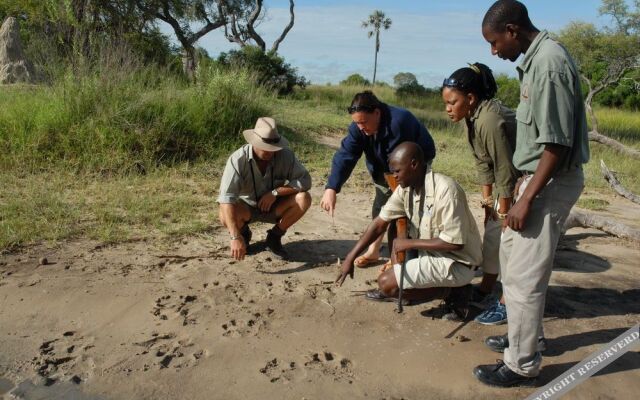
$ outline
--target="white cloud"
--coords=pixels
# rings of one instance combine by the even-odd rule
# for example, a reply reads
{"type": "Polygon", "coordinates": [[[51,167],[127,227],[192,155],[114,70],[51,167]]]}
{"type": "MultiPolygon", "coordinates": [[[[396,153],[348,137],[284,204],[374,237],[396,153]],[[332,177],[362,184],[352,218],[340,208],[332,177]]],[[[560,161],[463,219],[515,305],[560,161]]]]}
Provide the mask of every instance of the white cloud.
{"type": "MultiPolygon", "coordinates": [[[[378,80],[392,82],[393,76],[399,72],[410,72],[416,75],[421,83],[429,87],[438,86],[444,77],[469,62],[484,62],[497,74],[503,72],[515,77],[515,65],[491,56],[489,46],[481,36],[480,29],[482,14],[473,8],[486,8],[486,6],[468,7],[468,11],[434,11],[430,14],[414,14],[404,11],[387,11],[387,15],[394,21],[391,28],[381,33],[381,47],[378,56],[378,80]]],[[[370,10],[357,6],[340,6],[311,7],[297,6],[294,26],[280,46],[279,53],[303,75],[315,83],[322,84],[328,82],[336,83],[353,73],[359,73],[371,80],[373,71],[374,39],[367,38],[366,30],[360,27],[370,10]]],[[[267,19],[258,28],[269,46],[280,33],[289,20],[288,8],[270,8],[267,19]]],[[[198,44],[213,56],[236,47],[223,38],[222,29],[207,34],[198,44]]],[[[558,29],[552,25],[549,29],[558,29]]]]}

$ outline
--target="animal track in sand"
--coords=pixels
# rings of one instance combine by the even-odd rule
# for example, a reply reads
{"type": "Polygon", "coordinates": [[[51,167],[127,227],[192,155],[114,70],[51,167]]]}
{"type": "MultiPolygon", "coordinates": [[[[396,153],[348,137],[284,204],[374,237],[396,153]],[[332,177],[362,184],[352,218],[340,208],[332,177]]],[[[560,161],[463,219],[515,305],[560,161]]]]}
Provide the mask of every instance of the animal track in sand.
{"type": "Polygon", "coordinates": [[[39,348],[39,355],[32,359],[34,367],[39,375],[45,378],[45,385],[49,386],[70,376],[69,380],[78,384],[90,377],[95,366],[93,358],[88,355],[87,351],[93,348],[93,337],[86,338],[77,334],[75,331],[67,331],[58,337],[53,339],[43,341],[39,348]]]}
{"type": "Polygon", "coordinates": [[[169,310],[174,314],[181,318],[183,326],[197,323],[197,319],[190,314],[190,307],[197,299],[197,295],[180,295],[176,297],[175,295],[164,295],[155,300],[155,305],[152,310],[152,314],[162,320],[169,320],[169,310]]]}
{"type": "Polygon", "coordinates": [[[267,362],[265,366],[258,371],[263,374],[273,383],[280,381],[291,381],[298,378],[305,377],[309,383],[314,381],[313,376],[315,374],[332,377],[336,381],[345,381],[349,383],[353,383],[354,375],[352,369],[352,362],[346,358],[340,357],[329,351],[323,351],[320,353],[311,353],[304,362],[300,363],[295,361],[280,363],[276,357],[267,362]],[[303,368],[297,367],[301,364],[303,368]]]}
{"type": "Polygon", "coordinates": [[[222,335],[226,337],[244,337],[250,335],[256,336],[269,325],[265,318],[273,313],[274,310],[269,308],[264,312],[250,312],[248,318],[236,319],[232,319],[221,325],[223,331],[222,335]]]}
{"type": "Polygon", "coordinates": [[[326,376],[328,375],[333,377],[335,381],[347,381],[351,384],[354,377],[352,369],[352,362],[348,359],[337,355],[329,351],[321,351],[323,352],[310,354],[310,359],[304,363],[305,368],[312,370],[319,371],[322,375],[326,376]]]}
{"type": "MultiPolygon", "coordinates": [[[[140,353],[136,353],[137,357],[143,356],[142,365],[137,368],[147,372],[152,366],[158,369],[164,369],[169,368],[178,369],[196,366],[201,358],[209,355],[208,351],[202,349],[194,350],[194,343],[189,339],[176,339],[176,335],[172,333],[161,334],[157,333],[153,333],[151,338],[145,341],[132,344],[145,348],[140,353]]],[[[125,372],[131,372],[132,368],[128,368],[125,372]]]]}

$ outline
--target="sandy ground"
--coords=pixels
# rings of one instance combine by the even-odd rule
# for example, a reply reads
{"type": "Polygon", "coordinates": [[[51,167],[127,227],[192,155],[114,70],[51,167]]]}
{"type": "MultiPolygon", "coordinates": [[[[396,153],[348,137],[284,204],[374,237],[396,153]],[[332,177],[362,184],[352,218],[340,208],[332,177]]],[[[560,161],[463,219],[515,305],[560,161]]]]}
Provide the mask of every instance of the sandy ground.
{"type": "MultiPolygon", "coordinates": [[[[174,242],[140,241],[110,246],[83,240],[66,242],[52,248],[40,244],[0,257],[0,398],[51,399],[331,399],[340,398],[411,399],[524,398],[535,389],[499,389],[482,386],[472,375],[473,367],[502,357],[483,346],[485,336],[506,333],[506,326],[485,327],[472,322],[465,325],[431,318],[439,300],[406,307],[404,314],[397,314],[393,303],[375,303],[365,300],[359,292],[374,287],[377,267],[357,270],[355,278],[338,289],[331,283],[337,275],[336,259],[344,256],[367,224],[371,194],[352,191],[340,195],[335,223],[319,210],[320,187],[312,190],[316,203],[302,221],[291,229],[284,242],[293,259],[288,262],[274,260],[257,243],[252,246],[255,253],[239,263],[228,258],[228,233],[219,227],[209,236],[188,237],[174,242]],[[38,265],[42,256],[47,258],[48,265],[38,265]]],[[[592,230],[572,229],[561,243],[548,295],[545,322],[548,349],[539,383],[545,384],[640,320],[639,246],[592,230]]],[[[640,352],[627,354],[571,392],[566,399],[632,399],[640,392],[640,352]]],[[[630,223],[640,224],[640,207],[612,197],[608,213],[623,216],[630,223]]],[[[268,225],[255,224],[254,241],[263,240],[268,225]]],[[[481,210],[474,210],[479,221],[481,210]]]]}

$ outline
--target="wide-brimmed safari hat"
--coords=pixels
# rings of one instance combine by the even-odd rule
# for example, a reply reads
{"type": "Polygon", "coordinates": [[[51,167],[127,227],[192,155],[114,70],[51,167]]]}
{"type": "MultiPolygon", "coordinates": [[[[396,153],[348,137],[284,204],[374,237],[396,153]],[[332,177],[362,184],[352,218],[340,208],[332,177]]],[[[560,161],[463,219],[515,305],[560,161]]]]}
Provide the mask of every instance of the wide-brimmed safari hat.
{"type": "Polygon", "coordinates": [[[272,152],[280,151],[284,148],[288,147],[288,141],[283,136],[279,135],[274,118],[268,117],[259,117],[254,128],[243,131],[243,135],[246,141],[253,146],[259,149],[272,152]]]}

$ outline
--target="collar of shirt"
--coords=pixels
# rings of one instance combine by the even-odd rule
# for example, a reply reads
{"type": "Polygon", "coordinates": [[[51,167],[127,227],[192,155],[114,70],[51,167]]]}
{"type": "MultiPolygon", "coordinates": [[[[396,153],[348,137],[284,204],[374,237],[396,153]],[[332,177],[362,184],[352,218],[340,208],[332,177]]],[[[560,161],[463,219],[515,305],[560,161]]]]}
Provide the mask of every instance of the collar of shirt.
{"type": "Polygon", "coordinates": [[[538,33],[526,52],[522,61],[517,67],[518,71],[525,72],[530,68],[533,58],[538,51],[542,42],[549,38],[549,33],[545,30],[543,30],[538,33]]]}
{"type": "Polygon", "coordinates": [[[486,107],[490,100],[489,100],[486,99],[481,101],[474,111],[474,112],[469,119],[472,123],[474,121],[480,116],[482,109],[486,107]]]}
{"type": "Polygon", "coordinates": [[[382,103],[381,108],[381,113],[380,120],[377,132],[374,136],[374,140],[379,140],[387,136],[388,132],[386,127],[389,125],[391,116],[390,111],[386,103],[382,103]]]}

